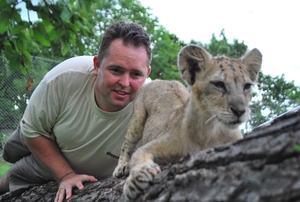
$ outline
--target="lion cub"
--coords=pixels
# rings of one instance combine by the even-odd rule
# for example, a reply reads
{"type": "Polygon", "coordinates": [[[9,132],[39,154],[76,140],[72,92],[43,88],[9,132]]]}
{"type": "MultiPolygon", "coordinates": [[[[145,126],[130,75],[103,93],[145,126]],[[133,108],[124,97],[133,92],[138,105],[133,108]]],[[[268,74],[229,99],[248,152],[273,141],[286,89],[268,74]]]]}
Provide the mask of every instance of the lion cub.
{"type": "Polygon", "coordinates": [[[123,192],[127,200],[133,200],[146,188],[153,179],[155,175],[161,172],[159,166],[154,162],[173,162],[186,155],[208,148],[214,147],[243,138],[239,128],[240,124],[248,120],[250,111],[249,106],[253,85],[256,81],[262,64],[262,56],[258,49],[254,49],[246,54],[238,60],[229,58],[223,56],[213,57],[206,51],[202,48],[194,45],[185,46],[179,53],[178,58],[178,67],[183,79],[188,86],[189,92],[184,85],[176,81],[170,81],[156,80],[142,87],[139,91],[134,104],[134,111],[133,116],[129,124],[128,129],[117,166],[112,176],[120,177],[129,174],[124,186],[123,192]],[[142,139],[143,145],[135,151],[137,143],[142,139]]]}

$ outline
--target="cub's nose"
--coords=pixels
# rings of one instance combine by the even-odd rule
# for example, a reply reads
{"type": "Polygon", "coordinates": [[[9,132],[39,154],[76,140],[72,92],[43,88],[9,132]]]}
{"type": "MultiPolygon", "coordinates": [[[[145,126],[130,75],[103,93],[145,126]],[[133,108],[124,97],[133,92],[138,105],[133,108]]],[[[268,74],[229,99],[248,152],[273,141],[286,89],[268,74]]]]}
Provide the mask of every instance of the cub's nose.
{"type": "Polygon", "coordinates": [[[232,107],[231,106],[231,110],[237,117],[241,117],[246,111],[245,109],[240,109],[232,107]]]}

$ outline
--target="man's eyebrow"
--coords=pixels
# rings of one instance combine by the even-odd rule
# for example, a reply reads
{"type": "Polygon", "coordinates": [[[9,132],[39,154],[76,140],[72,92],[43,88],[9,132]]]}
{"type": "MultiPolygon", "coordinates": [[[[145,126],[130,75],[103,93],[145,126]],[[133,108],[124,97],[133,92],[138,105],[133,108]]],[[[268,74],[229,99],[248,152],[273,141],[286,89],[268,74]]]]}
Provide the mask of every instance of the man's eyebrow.
{"type": "MultiPolygon", "coordinates": [[[[127,69],[121,66],[112,64],[113,65],[108,66],[108,68],[116,68],[121,70],[125,70],[124,71],[127,69]]],[[[131,69],[130,72],[137,72],[143,74],[144,74],[142,70],[141,69],[137,67],[138,68],[131,69]]]]}
{"type": "Polygon", "coordinates": [[[132,71],[135,71],[142,72],[140,69],[132,69],[132,71]]]}
{"type": "Polygon", "coordinates": [[[124,67],[117,65],[112,64],[112,65],[107,66],[110,67],[122,69],[126,69],[124,67]]]}
{"type": "Polygon", "coordinates": [[[110,65],[106,67],[109,69],[117,69],[123,71],[125,71],[125,68],[121,66],[117,65],[110,65]]]}
{"type": "Polygon", "coordinates": [[[135,69],[131,70],[131,72],[138,73],[142,75],[144,75],[144,72],[139,69],[135,69]]]}

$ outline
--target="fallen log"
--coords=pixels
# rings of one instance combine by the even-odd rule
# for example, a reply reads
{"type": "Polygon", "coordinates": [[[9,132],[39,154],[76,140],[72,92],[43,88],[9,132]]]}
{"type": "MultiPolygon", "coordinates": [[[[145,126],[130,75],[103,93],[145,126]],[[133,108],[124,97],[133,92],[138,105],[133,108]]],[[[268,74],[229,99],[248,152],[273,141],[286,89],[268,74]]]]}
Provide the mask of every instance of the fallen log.
{"type": "MultiPolygon", "coordinates": [[[[245,134],[245,138],[236,142],[205,150],[183,158],[177,163],[163,166],[163,172],[156,177],[147,190],[135,201],[158,201],[162,202],[171,201],[232,202],[236,201],[239,202],[285,202],[300,201],[300,108],[297,108],[276,118],[272,121],[256,128],[252,131],[245,134]]],[[[112,177],[95,183],[86,183],[83,190],[74,189],[72,198],[66,201],[125,201],[122,193],[122,189],[125,178],[117,179],[112,177]]],[[[0,201],[10,201],[14,202],[27,201],[54,201],[55,195],[58,188],[56,182],[50,182],[41,186],[34,187],[26,191],[19,196],[8,194],[1,197],[0,201]]]]}

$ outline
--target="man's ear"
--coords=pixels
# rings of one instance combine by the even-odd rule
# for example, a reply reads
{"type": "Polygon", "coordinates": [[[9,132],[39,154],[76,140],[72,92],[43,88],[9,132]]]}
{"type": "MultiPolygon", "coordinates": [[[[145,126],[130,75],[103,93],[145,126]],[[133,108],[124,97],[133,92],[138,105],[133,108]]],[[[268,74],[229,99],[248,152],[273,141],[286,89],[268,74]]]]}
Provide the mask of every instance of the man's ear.
{"type": "Polygon", "coordinates": [[[151,71],[151,66],[147,67],[147,77],[150,75],[151,71]]]}
{"type": "Polygon", "coordinates": [[[97,76],[98,76],[99,65],[98,56],[94,56],[93,60],[94,66],[94,75],[97,76]]]}
{"type": "Polygon", "coordinates": [[[183,80],[185,81],[185,83],[191,86],[195,83],[196,77],[198,73],[205,70],[205,64],[209,61],[210,61],[212,57],[206,50],[199,46],[193,45],[189,45],[182,48],[178,55],[178,59],[177,64],[183,80]]]}

